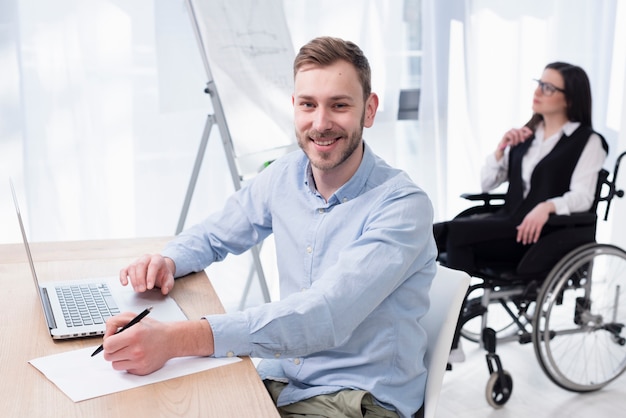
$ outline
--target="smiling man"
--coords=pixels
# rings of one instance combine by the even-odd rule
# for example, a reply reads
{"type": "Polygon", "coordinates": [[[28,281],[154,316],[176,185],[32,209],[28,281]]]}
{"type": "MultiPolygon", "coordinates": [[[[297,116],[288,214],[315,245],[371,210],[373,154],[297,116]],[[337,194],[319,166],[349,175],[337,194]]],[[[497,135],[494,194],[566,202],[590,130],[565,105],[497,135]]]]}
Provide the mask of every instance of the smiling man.
{"type": "Polygon", "coordinates": [[[330,56],[325,62],[314,52],[307,54],[305,46],[295,61],[295,92],[293,97],[296,131],[299,145],[308,157],[311,165],[318,192],[326,199],[338,188],[349,180],[359,167],[363,156],[362,128],[372,126],[378,105],[378,95],[371,93],[369,66],[361,61],[359,70],[349,61],[330,56]],[[364,76],[360,77],[359,71],[363,72],[364,76]],[[363,86],[360,79],[364,79],[363,86]]]}
{"type": "Polygon", "coordinates": [[[123,333],[113,334],[133,317],[133,313],[121,314],[108,322],[104,343],[104,356],[116,369],[144,375],[160,368],[170,358],[187,355],[220,356],[242,355],[263,358],[258,370],[283,417],[420,417],[426,379],[423,357],[426,349],[426,334],[418,322],[429,308],[428,291],[435,272],[436,249],[432,233],[432,207],[427,195],[402,172],[387,165],[362,141],[363,129],[373,126],[379,99],[371,90],[371,75],[368,60],[354,43],[324,36],[313,40],[301,48],[294,62],[295,87],[293,97],[295,128],[301,150],[280,158],[229,198],[223,210],[180,234],[160,254],[144,255],[120,272],[120,281],[140,292],[158,286],[165,295],[174,287],[174,279],[202,269],[232,253],[240,254],[273,233],[276,248],[281,300],[238,312],[175,323],[163,323],[147,318],[123,333]]]}

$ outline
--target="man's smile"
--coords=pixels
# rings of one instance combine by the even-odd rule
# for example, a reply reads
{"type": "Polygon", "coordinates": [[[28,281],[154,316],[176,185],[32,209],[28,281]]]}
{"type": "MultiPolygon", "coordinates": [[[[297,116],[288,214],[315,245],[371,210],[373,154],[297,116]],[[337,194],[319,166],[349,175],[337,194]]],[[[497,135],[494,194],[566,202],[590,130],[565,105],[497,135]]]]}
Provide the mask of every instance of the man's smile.
{"type": "Polygon", "coordinates": [[[325,139],[318,139],[312,138],[312,140],[316,145],[321,146],[327,146],[331,145],[336,142],[339,138],[325,139]]]}

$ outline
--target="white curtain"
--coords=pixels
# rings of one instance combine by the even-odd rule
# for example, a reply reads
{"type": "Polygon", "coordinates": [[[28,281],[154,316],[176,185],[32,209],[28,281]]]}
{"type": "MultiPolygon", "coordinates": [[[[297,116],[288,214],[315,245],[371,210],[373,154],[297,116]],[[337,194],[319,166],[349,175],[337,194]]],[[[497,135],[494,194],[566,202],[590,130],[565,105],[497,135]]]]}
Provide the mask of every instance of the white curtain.
{"type": "MultiPolygon", "coordinates": [[[[0,217],[0,242],[20,241],[7,179],[13,177],[31,239],[37,241],[165,235],[174,234],[207,114],[212,113],[210,97],[204,93],[207,79],[184,0],[61,0],[50,2],[31,0],[3,0],[0,4],[0,102],[0,217]]],[[[362,46],[374,66],[374,88],[382,99],[376,127],[366,133],[367,140],[393,164],[398,145],[394,134],[403,58],[402,0],[354,0],[342,2],[316,1],[284,2],[295,48],[318,35],[334,35],[350,39],[362,46]]],[[[213,128],[187,220],[188,225],[220,207],[233,188],[217,128],[213,128]]]]}
{"type": "MultiPolygon", "coordinates": [[[[12,118],[2,117],[1,156],[2,192],[2,242],[16,242],[20,239],[6,179],[11,176],[16,184],[30,237],[35,241],[106,238],[173,234],[206,115],[210,110],[210,101],[204,90],[206,79],[187,13],[183,1],[98,1],[64,0],[45,2],[30,0],[2,1],[0,14],[4,19],[0,41],[2,81],[10,87],[1,104],[14,112],[12,118]]],[[[211,207],[207,193],[198,193],[198,202],[211,207]]],[[[212,142],[209,152],[220,154],[219,139],[212,142]]],[[[210,180],[204,180],[197,187],[211,188],[210,180]]],[[[212,180],[223,190],[222,178],[212,180]]],[[[212,163],[221,165],[220,157],[212,163]]]]}
{"type": "MultiPolygon", "coordinates": [[[[440,220],[449,218],[470,204],[458,197],[462,192],[479,192],[479,172],[485,158],[506,130],[523,125],[531,115],[532,94],[534,89],[532,78],[539,78],[545,65],[554,61],[571,62],[584,68],[589,76],[592,88],[594,128],[605,136],[612,150],[605,167],[612,169],[615,158],[626,146],[624,135],[620,136],[624,97],[626,37],[619,23],[626,19],[624,2],[585,0],[531,0],[527,1],[475,0],[448,2],[445,7],[435,0],[425,0],[424,35],[425,51],[423,79],[424,92],[420,106],[425,112],[421,114],[422,138],[434,138],[437,165],[433,169],[438,175],[435,191],[437,215],[440,220]]],[[[617,213],[618,202],[614,202],[613,214],[617,213]]]]}

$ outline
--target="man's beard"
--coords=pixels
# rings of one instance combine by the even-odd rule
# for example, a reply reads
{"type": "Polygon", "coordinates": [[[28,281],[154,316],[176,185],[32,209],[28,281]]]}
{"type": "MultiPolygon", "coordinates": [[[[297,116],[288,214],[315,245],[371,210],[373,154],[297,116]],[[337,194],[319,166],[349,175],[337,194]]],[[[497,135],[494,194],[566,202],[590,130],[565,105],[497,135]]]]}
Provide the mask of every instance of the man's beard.
{"type": "Polygon", "coordinates": [[[296,131],[296,135],[300,147],[307,155],[312,166],[322,171],[331,170],[339,166],[347,160],[355,151],[360,146],[363,131],[364,115],[362,116],[359,129],[355,131],[348,137],[344,131],[327,131],[322,133],[312,130],[303,132],[300,136],[296,131]],[[336,138],[340,137],[339,141],[347,141],[348,146],[343,151],[337,160],[332,159],[333,153],[321,151],[312,156],[308,153],[305,145],[309,142],[311,138],[315,140],[327,138],[336,138]],[[317,157],[315,159],[311,157],[317,157]]]}

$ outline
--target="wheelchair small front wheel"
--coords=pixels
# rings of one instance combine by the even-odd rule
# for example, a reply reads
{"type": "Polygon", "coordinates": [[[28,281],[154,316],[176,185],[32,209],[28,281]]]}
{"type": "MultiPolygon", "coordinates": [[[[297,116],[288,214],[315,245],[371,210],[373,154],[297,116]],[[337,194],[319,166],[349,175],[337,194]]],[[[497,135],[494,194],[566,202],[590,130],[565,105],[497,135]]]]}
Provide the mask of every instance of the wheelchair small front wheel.
{"type": "Polygon", "coordinates": [[[496,371],[491,374],[487,383],[486,390],[486,397],[487,401],[493,408],[498,409],[502,407],[509,399],[512,393],[513,383],[510,373],[505,370],[502,370],[502,378],[500,377],[500,373],[496,371]]]}

